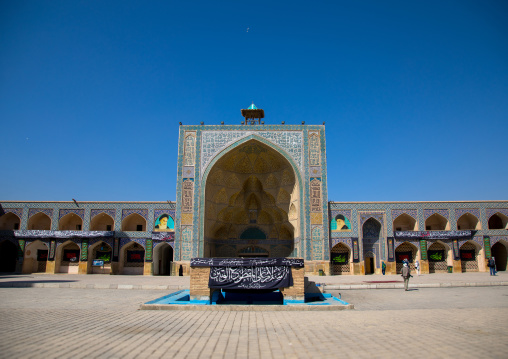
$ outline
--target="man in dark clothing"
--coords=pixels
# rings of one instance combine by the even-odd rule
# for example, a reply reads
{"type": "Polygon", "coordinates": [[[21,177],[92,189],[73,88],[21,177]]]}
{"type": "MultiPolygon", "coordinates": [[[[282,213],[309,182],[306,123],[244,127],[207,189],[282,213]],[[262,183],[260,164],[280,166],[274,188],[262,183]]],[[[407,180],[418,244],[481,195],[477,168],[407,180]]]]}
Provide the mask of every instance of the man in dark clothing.
{"type": "Polygon", "coordinates": [[[401,275],[404,279],[404,285],[405,291],[408,291],[408,288],[409,278],[412,277],[410,273],[410,269],[407,263],[404,263],[402,268],[401,275]]]}
{"type": "Polygon", "coordinates": [[[488,262],[488,265],[490,269],[490,274],[491,276],[496,275],[496,269],[495,258],[493,257],[491,257],[488,262]]]}
{"type": "Polygon", "coordinates": [[[382,263],[382,274],[385,275],[386,267],[386,265],[384,261],[382,263]]]}

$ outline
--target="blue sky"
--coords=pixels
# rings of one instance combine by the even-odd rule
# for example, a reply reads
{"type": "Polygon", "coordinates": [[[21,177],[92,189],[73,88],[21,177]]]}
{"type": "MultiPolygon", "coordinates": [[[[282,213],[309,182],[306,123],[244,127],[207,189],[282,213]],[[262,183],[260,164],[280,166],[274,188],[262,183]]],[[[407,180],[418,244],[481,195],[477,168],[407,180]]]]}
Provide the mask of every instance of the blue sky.
{"type": "Polygon", "coordinates": [[[163,201],[176,199],[178,121],[187,124],[240,124],[240,110],[252,102],[264,109],[266,124],[326,123],[329,201],[358,201],[508,200],[508,2],[504,1],[218,1],[5,1],[0,2],[0,113],[2,153],[2,174],[0,178],[0,200],[94,200],[163,201]]]}

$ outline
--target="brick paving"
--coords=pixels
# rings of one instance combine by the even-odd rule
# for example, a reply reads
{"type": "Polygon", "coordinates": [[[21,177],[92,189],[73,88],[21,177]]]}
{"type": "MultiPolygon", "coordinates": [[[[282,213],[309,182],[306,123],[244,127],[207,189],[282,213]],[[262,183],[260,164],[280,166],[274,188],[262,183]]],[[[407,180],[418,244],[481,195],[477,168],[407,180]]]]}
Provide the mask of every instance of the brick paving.
{"type": "Polygon", "coordinates": [[[0,358],[7,358],[271,358],[347,357],[362,358],[385,358],[402,355],[414,358],[443,357],[480,358],[506,358],[508,353],[506,334],[508,330],[508,287],[504,286],[469,288],[425,288],[409,290],[352,290],[331,292],[356,305],[355,310],[334,312],[239,312],[139,311],[139,304],[162,296],[161,290],[126,290],[55,288],[0,288],[0,358]]]}

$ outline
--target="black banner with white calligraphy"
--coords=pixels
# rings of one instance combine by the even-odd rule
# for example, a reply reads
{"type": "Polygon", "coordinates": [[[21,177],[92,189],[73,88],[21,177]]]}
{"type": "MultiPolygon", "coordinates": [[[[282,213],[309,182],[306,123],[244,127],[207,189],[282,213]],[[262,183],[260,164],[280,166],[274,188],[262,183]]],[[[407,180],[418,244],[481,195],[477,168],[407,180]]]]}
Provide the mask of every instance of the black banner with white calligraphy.
{"type": "Polygon", "coordinates": [[[473,237],[476,231],[468,230],[464,230],[460,231],[394,231],[394,236],[396,240],[417,239],[442,239],[468,239],[473,237]]]}
{"type": "Polygon", "coordinates": [[[291,267],[304,268],[304,260],[300,258],[191,258],[191,267],[210,267],[209,288],[235,289],[248,290],[254,289],[256,290],[286,288],[293,285],[293,281],[291,267]]]}
{"type": "Polygon", "coordinates": [[[289,287],[293,285],[293,281],[291,273],[291,267],[287,266],[242,266],[236,267],[223,266],[219,267],[210,267],[209,288],[236,289],[275,289],[289,287]]]}

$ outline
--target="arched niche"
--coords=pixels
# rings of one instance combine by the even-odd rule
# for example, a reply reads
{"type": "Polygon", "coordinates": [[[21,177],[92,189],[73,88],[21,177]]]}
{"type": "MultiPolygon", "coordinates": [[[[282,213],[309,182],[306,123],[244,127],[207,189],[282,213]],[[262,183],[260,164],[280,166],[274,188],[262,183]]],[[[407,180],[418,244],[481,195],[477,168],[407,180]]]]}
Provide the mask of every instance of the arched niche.
{"type": "Polygon", "coordinates": [[[453,259],[452,250],[450,246],[440,241],[436,241],[429,246],[427,250],[427,256],[429,264],[429,273],[446,273],[448,266],[453,265],[453,259]]]}
{"type": "Polygon", "coordinates": [[[20,218],[12,212],[8,212],[0,217],[0,230],[19,230],[20,228],[20,218]]]}
{"type": "Polygon", "coordinates": [[[38,212],[29,218],[28,225],[28,229],[31,230],[50,230],[51,228],[51,219],[49,216],[42,212],[38,212]]]}
{"type": "Polygon", "coordinates": [[[393,230],[396,231],[418,231],[418,227],[416,219],[409,215],[405,213],[401,213],[393,222],[393,230]]]}
{"type": "Polygon", "coordinates": [[[505,240],[500,240],[492,246],[491,251],[492,256],[495,258],[496,268],[497,271],[506,271],[507,269],[507,262],[508,246],[508,242],[504,241],[505,240]]]}
{"type": "MultiPolygon", "coordinates": [[[[226,247],[233,247],[238,256],[240,247],[237,246],[241,235],[248,228],[255,227],[265,234],[265,239],[292,241],[295,237],[300,236],[300,205],[299,178],[296,173],[293,165],[283,154],[260,139],[249,139],[217,157],[205,172],[203,179],[204,183],[204,206],[203,225],[205,257],[214,257],[227,252],[226,247]],[[223,240],[232,242],[229,246],[224,246],[223,240]],[[216,242],[221,240],[221,244],[217,246],[216,242]]],[[[284,256],[289,256],[293,249],[289,249],[284,256]]]]}
{"type": "Polygon", "coordinates": [[[101,212],[93,217],[91,220],[90,225],[90,230],[93,231],[110,231],[114,230],[114,219],[109,215],[103,212],[101,212]]]}
{"type": "Polygon", "coordinates": [[[120,251],[119,261],[120,273],[128,275],[143,275],[144,264],[145,250],[143,246],[136,242],[132,241],[123,246],[120,251]]]}
{"type": "Polygon", "coordinates": [[[107,243],[103,241],[99,241],[90,246],[88,250],[88,274],[111,274],[112,272],[111,264],[113,255],[112,252],[112,247],[107,243]],[[93,260],[104,260],[104,266],[93,266],[93,260]]]}
{"type": "Polygon", "coordinates": [[[362,228],[362,232],[364,240],[366,238],[374,240],[378,240],[380,238],[382,225],[379,221],[373,218],[369,218],[363,225],[362,228]]]}
{"type": "Polygon", "coordinates": [[[397,273],[400,273],[403,265],[403,260],[407,258],[411,271],[415,271],[415,263],[417,259],[418,248],[410,242],[403,242],[395,249],[396,265],[397,273]]]}
{"type": "Polygon", "coordinates": [[[16,265],[18,256],[18,252],[17,247],[15,244],[8,240],[0,241],[0,272],[16,272],[16,265]]]}
{"type": "Polygon", "coordinates": [[[174,256],[174,252],[172,247],[167,243],[162,242],[156,245],[153,250],[153,269],[154,275],[171,275],[171,267],[173,260],[174,256]]]}
{"type": "Polygon", "coordinates": [[[78,231],[82,230],[83,220],[77,214],[73,213],[68,213],[60,219],[59,224],[59,230],[67,230],[78,231]]]}
{"type": "Polygon", "coordinates": [[[481,230],[481,223],[477,217],[472,214],[468,212],[469,213],[464,213],[457,221],[457,229],[460,230],[481,230]]]}
{"type": "Polygon", "coordinates": [[[489,218],[488,223],[489,230],[490,229],[508,229],[508,216],[505,215],[499,212],[497,212],[489,218]]]}
{"type": "Polygon", "coordinates": [[[136,213],[132,213],[123,219],[122,224],[122,231],[145,231],[147,227],[146,226],[146,220],[140,215],[136,213]]]}
{"type": "Polygon", "coordinates": [[[59,273],[78,274],[79,268],[80,252],[80,247],[73,241],[69,240],[59,245],[56,250],[55,257],[55,272],[59,273]]]}
{"type": "Polygon", "coordinates": [[[445,217],[438,213],[435,213],[430,216],[429,216],[425,222],[425,230],[440,230],[438,231],[450,230],[450,226],[449,222],[445,217]]]}
{"type": "Polygon", "coordinates": [[[478,272],[480,268],[479,261],[479,255],[481,250],[481,246],[475,242],[471,240],[469,240],[462,245],[459,250],[462,270],[462,272],[478,272]]]}
{"type": "Polygon", "coordinates": [[[339,243],[332,247],[330,259],[331,259],[331,271],[333,275],[351,274],[352,252],[348,246],[343,243],[339,243]]]}
{"type": "Polygon", "coordinates": [[[22,272],[26,274],[33,273],[42,273],[46,272],[46,267],[49,251],[48,246],[43,242],[39,240],[35,240],[35,241],[28,243],[25,248],[24,258],[22,272]]]}

